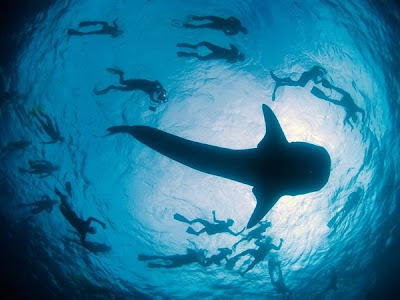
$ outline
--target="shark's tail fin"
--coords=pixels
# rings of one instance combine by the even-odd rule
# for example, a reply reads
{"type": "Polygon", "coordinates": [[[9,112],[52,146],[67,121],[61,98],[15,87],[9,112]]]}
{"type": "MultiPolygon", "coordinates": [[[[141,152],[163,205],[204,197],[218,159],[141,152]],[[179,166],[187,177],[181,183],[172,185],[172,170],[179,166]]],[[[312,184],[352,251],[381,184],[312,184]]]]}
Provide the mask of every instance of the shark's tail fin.
{"type": "Polygon", "coordinates": [[[107,136],[112,135],[118,133],[127,133],[131,134],[134,126],[125,126],[121,125],[123,126],[114,126],[107,129],[109,133],[104,136],[107,136]]]}

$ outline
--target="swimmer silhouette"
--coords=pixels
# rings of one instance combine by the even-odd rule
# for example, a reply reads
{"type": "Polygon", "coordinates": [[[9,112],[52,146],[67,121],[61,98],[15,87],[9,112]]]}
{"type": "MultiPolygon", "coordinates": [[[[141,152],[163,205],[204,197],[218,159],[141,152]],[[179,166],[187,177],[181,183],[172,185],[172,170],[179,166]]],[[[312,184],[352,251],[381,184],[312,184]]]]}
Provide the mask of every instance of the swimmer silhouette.
{"type": "Polygon", "coordinates": [[[200,16],[190,15],[187,22],[181,25],[186,28],[198,29],[201,28],[206,28],[216,30],[221,30],[227,35],[235,35],[240,32],[247,34],[247,29],[243,27],[240,20],[235,17],[224,18],[216,16],[200,16]],[[190,24],[196,21],[210,21],[209,23],[197,24],[190,24]]]}
{"type": "Polygon", "coordinates": [[[229,49],[221,47],[205,41],[196,44],[180,43],[176,44],[177,47],[184,47],[192,49],[196,49],[201,46],[205,47],[212,52],[206,55],[200,55],[196,53],[192,52],[186,52],[178,51],[177,54],[178,57],[195,57],[200,60],[205,61],[207,60],[224,59],[229,63],[235,63],[239,61],[244,61],[245,55],[239,51],[237,47],[231,44],[229,49]]]}
{"type": "Polygon", "coordinates": [[[231,219],[226,220],[228,221],[217,220],[215,214],[215,210],[212,211],[214,224],[202,219],[198,218],[191,221],[186,218],[178,213],[174,214],[174,219],[178,221],[186,223],[191,225],[195,223],[201,223],[204,227],[200,231],[196,232],[192,227],[188,227],[187,233],[195,235],[199,235],[205,232],[209,235],[213,235],[219,233],[229,233],[236,236],[242,233],[244,229],[237,233],[235,233],[229,229],[235,222],[231,219]]]}
{"type": "Polygon", "coordinates": [[[90,31],[85,32],[74,30],[76,29],[68,29],[67,34],[71,36],[95,35],[109,35],[113,37],[114,38],[122,34],[124,32],[123,31],[119,29],[117,24],[116,22],[118,18],[117,18],[113,21],[113,25],[108,24],[108,22],[100,21],[84,21],[80,22],[79,27],[79,28],[91,26],[101,26],[101,29],[90,31]]]}
{"type": "Polygon", "coordinates": [[[194,250],[189,248],[186,250],[186,254],[180,254],[165,256],[152,255],[138,254],[138,261],[160,260],[166,263],[148,263],[148,267],[153,268],[176,268],[195,263],[203,264],[205,260],[205,254],[204,250],[194,250]]]}
{"type": "Polygon", "coordinates": [[[120,133],[128,133],[145,145],[174,160],[199,171],[237,181],[254,187],[253,192],[257,201],[256,207],[247,225],[248,229],[257,224],[283,195],[298,195],[320,190],[327,183],[330,173],[331,160],[328,152],[322,147],[302,142],[288,142],[273,111],[268,106],[262,105],[266,127],[266,133],[263,139],[256,148],[241,150],[236,150],[218,147],[187,140],[147,126],[117,126],[108,128],[109,135],[120,133]]]}

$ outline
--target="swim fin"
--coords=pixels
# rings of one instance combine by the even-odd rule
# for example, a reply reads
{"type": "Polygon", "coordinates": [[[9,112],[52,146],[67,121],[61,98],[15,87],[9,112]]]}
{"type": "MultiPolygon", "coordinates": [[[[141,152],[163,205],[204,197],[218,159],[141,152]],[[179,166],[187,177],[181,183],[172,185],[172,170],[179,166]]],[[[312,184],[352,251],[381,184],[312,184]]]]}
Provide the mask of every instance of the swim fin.
{"type": "Polygon", "coordinates": [[[328,100],[326,99],[328,98],[323,91],[316,87],[313,87],[311,91],[312,94],[317,97],[324,100],[328,100]]]}
{"type": "Polygon", "coordinates": [[[173,217],[174,217],[175,220],[186,223],[190,224],[191,222],[182,215],[177,213],[175,213],[173,217]]]}
{"type": "Polygon", "coordinates": [[[197,235],[197,233],[192,227],[188,227],[187,232],[186,230],[187,233],[197,235]]]}

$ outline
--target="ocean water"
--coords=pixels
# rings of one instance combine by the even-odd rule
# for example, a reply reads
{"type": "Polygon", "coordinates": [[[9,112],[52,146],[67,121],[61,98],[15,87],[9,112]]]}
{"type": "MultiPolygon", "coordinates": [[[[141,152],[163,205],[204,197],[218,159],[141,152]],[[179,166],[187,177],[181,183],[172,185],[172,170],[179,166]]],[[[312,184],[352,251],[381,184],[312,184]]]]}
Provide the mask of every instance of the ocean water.
{"type": "MultiPolygon", "coordinates": [[[[2,299],[394,299],[398,298],[399,234],[399,110],[400,16],[398,6],[388,1],[344,1],[197,0],[141,1],[82,0],[58,2],[43,10],[14,35],[22,42],[15,50],[15,59],[1,69],[2,91],[14,91],[14,100],[1,102],[1,141],[0,183],[2,299]],[[149,268],[146,262],[138,260],[138,255],[166,255],[185,254],[187,249],[204,249],[207,257],[218,253],[218,248],[230,248],[241,238],[226,233],[193,235],[186,233],[188,225],[173,219],[176,212],[190,219],[201,218],[211,222],[214,209],[219,220],[234,219],[232,229],[235,233],[246,226],[256,204],[251,186],[196,171],[159,154],[127,135],[104,136],[108,127],[116,125],[148,125],[191,140],[232,149],[255,148],[266,132],[261,104],[266,104],[274,111],[289,142],[302,141],[323,146],[330,154],[332,162],[330,180],[320,191],[303,195],[282,197],[265,218],[272,224],[264,233],[276,245],[283,239],[280,251],[271,250],[267,257],[244,276],[240,276],[250,257],[241,259],[232,270],[226,269],[224,262],[206,267],[196,264],[173,268],[149,268]],[[345,124],[346,108],[313,96],[311,89],[319,84],[309,82],[305,87],[285,86],[277,89],[275,102],[271,99],[275,84],[270,74],[271,69],[278,77],[290,77],[296,80],[315,65],[323,66],[329,82],[349,93],[355,104],[365,111],[365,117],[345,124]],[[167,91],[168,102],[158,105],[154,112],[149,109],[149,99],[146,93],[113,91],[97,97],[93,91],[119,82],[106,68],[122,69],[126,77],[159,80],[167,91]],[[55,187],[65,193],[64,182],[71,182],[72,196],[68,200],[75,212],[84,219],[92,216],[107,224],[105,229],[95,223],[96,234],[88,236],[88,240],[101,246],[95,254],[82,247],[74,230],[59,211],[55,187]],[[222,60],[204,61],[176,56],[177,43],[196,43],[207,41],[226,47],[234,43],[245,55],[245,61],[231,64],[222,60]],[[187,15],[236,16],[249,32],[230,36],[216,30],[182,28],[187,15]],[[67,30],[86,20],[113,21],[116,17],[123,34],[115,38],[106,35],[68,36],[67,30]],[[45,113],[55,120],[65,141],[52,144],[41,144],[49,140],[35,117],[35,111],[45,113]],[[47,178],[20,172],[20,168],[27,168],[29,160],[47,160],[60,168],[47,178]],[[35,214],[20,205],[39,200],[44,194],[57,201],[52,211],[35,214]],[[271,281],[268,265],[271,260],[279,261],[287,294],[280,292],[271,281]],[[32,142],[25,150],[9,151],[5,147],[11,142],[22,139],[32,142]]],[[[252,242],[240,244],[232,255],[258,247],[252,242]]],[[[326,91],[331,99],[341,99],[336,91],[326,91]]]]}

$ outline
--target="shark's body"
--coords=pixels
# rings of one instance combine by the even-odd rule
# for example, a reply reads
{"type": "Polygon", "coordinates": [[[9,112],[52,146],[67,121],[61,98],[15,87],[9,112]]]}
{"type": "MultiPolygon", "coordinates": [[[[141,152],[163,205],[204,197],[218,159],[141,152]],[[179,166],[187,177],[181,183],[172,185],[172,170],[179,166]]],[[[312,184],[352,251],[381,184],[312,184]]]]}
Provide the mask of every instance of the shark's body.
{"type": "Polygon", "coordinates": [[[329,178],[331,162],[330,157],[326,150],[319,146],[301,142],[288,143],[275,115],[268,106],[263,105],[263,109],[266,126],[266,135],[256,148],[241,150],[234,150],[213,146],[192,141],[146,126],[116,126],[108,129],[110,134],[119,133],[129,133],[139,141],[160,153],[183,164],[199,171],[237,181],[254,187],[253,192],[257,200],[257,205],[247,226],[249,229],[257,224],[275,204],[281,196],[303,194],[319,190],[325,185],[329,178]]]}

